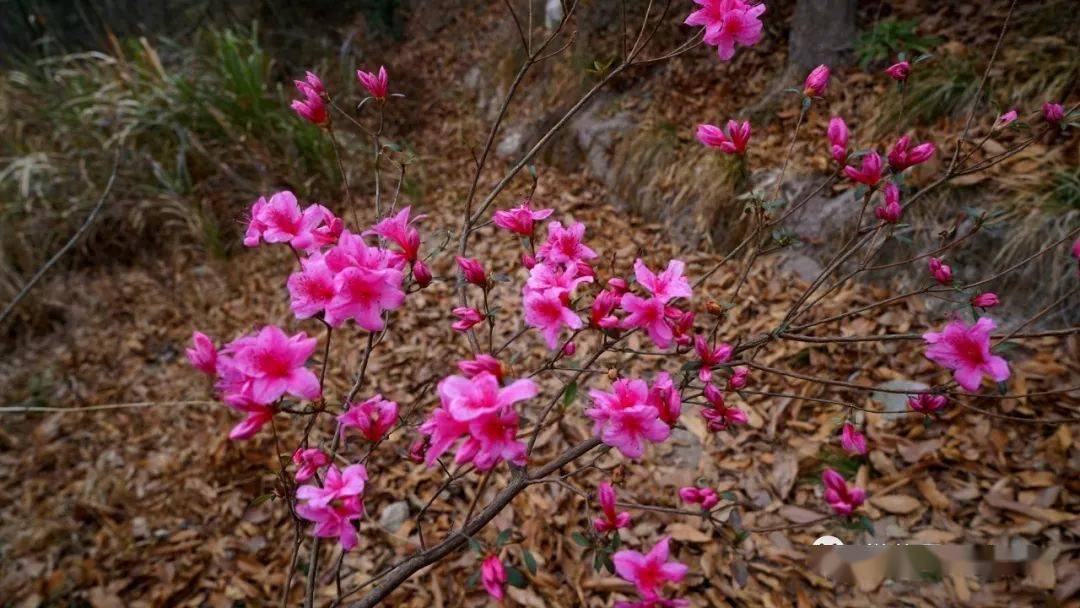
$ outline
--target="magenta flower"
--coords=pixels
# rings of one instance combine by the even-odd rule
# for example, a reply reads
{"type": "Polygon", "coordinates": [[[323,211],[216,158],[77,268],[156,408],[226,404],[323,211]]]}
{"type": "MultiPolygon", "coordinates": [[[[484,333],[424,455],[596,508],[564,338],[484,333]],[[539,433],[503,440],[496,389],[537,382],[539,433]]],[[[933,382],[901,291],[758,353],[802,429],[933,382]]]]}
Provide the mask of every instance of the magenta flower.
{"type": "Polygon", "coordinates": [[[325,92],[325,88],[321,80],[317,75],[310,71],[305,71],[305,81],[296,80],[294,83],[297,89],[306,96],[309,95],[322,96],[325,92]]]}
{"type": "Polygon", "coordinates": [[[827,137],[830,143],[830,150],[833,157],[839,164],[844,165],[846,162],[848,153],[847,149],[849,141],[849,131],[843,119],[839,117],[831,117],[827,130],[827,137]]]}
{"type": "Polygon", "coordinates": [[[874,150],[863,157],[860,169],[856,169],[850,165],[844,167],[844,173],[852,180],[866,185],[872,187],[876,185],[882,177],[883,165],[881,157],[874,150]]]}
{"type": "Polygon", "coordinates": [[[853,424],[846,422],[843,427],[841,438],[841,446],[848,454],[855,455],[864,455],[868,452],[867,442],[865,436],[857,430],[853,424]]]}
{"type": "Polygon", "coordinates": [[[836,514],[846,516],[851,514],[855,509],[865,501],[865,493],[861,488],[854,486],[849,486],[841,475],[831,468],[826,468],[821,476],[825,487],[824,498],[836,514]]]}
{"type": "Polygon", "coordinates": [[[324,507],[335,501],[362,495],[368,478],[364,465],[357,464],[348,466],[341,472],[334,464],[328,468],[322,486],[306,485],[297,489],[297,498],[306,501],[309,507],[324,507]]]}
{"type": "Polygon", "coordinates": [[[1016,109],[1012,109],[1000,115],[997,121],[997,127],[1003,127],[1015,121],[1018,117],[1018,113],[1016,109]]]}
{"type": "Polygon", "coordinates": [[[749,369],[745,367],[735,367],[733,372],[727,383],[727,390],[739,390],[745,388],[748,384],[749,369]]]}
{"type": "Polygon", "coordinates": [[[875,209],[875,216],[882,221],[889,223],[897,223],[902,217],[903,208],[899,201],[899,189],[894,183],[890,182],[884,186],[884,202],[875,209]]]}
{"type": "Polygon", "coordinates": [[[195,368],[204,373],[212,376],[217,373],[217,361],[218,353],[211,339],[206,335],[197,331],[192,335],[193,348],[186,349],[186,355],[189,361],[195,368]]]}
{"type": "Polygon", "coordinates": [[[553,213],[553,209],[546,209],[532,210],[530,199],[525,199],[519,207],[497,211],[493,215],[493,222],[500,227],[523,236],[532,236],[535,229],[535,222],[545,219],[553,213]]]}
{"type": "Polygon", "coordinates": [[[901,61],[894,64],[885,69],[885,72],[889,77],[898,82],[905,82],[911,73],[911,64],[907,61],[901,61]]]}
{"type": "Polygon", "coordinates": [[[623,550],[614,554],[613,559],[617,574],[622,578],[634,584],[639,594],[646,600],[658,600],[661,588],[668,582],[679,582],[684,578],[688,570],[687,566],[674,561],[668,561],[670,537],[664,537],[646,555],[630,550],[623,550]]]}
{"type": "Polygon", "coordinates": [[[297,470],[295,474],[295,481],[300,483],[305,482],[315,476],[319,468],[323,467],[330,463],[329,456],[317,448],[308,448],[310,449],[297,448],[292,457],[292,461],[297,466],[297,470]]]}
{"type": "Polygon", "coordinates": [[[302,211],[294,194],[289,191],[279,191],[268,200],[261,198],[252,205],[251,218],[244,241],[245,245],[251,247],[258,245],[260,239],[270,243],[288,243],[295,249],[305,251],[316,246],[315,231],[326,218],[326,209],[320,205],[313,205],[302,211]]]}
{"type": "Polygon", "coordinates": [[[659,348],[669,348],[673,337],[673,331],[666,317],[667,310],[663,301],[657,298],[643,298],[631,293],[623,295],[620,302],[621,308],[629,314],[620,323],[621,328],[637,328],[644,329],[659,348]]]}
{"type": "Polygon", "coordinates": [[[229,435],[229,440],[245,440],[251,438],[264,426],[269,423],[274,413],[273,408],[269,405],[253,403],[239,400],[232,402],[226,402],[233,408],[246,414],[245,418],[231,429],[229,435]]]}
{"type": "Polygon", "coordinates": [[[492,373],[482,372],[470,378],[453,375],[442,380],[437,387],[441,401],[451,415],[458,421],[467,422],[484,415],[510,408],[514,403],[534,398],[539,390],[534,381],[527,379],[520,379],[505,387],[500,387],[497,379],[492,373]]]}
{"type": "Polygon", "coordinates": [[[888,160],[890,165],[895,172],[901,172],[908,168],[922,163],[932,157],[935,152],[935,148],[932,142],[925,142],[909,149],[910,141],[910,136],[904,135],[898,139],[888,154],[888,160]]]}
{"type": "Polygon", "coordinates": [[[650,270],[639,257],[635,262],[634,267],[636,281],[652,294],[653,298],[657,299],[666,304],[670,300],[678,298],[691,298],[692,292],[689,283],[683,275],[685,264],[679,260],[671,260],[665,270],[658,274],[650,270]]]}
{"type": "Polygon", "coordinates": [[[507,582],[508,578],[503,565],[498,556],[494,554],[486,557],[482,563],[481,570],[481,577],[482,585],[490,596],[497,600],[502,601],[504,594],[503,585],[507,582]]]}
{"type": "Polygon", "coordinates": [[[569,265],[561,269],[545,263],[535,265],[530,271],[530,276],[526,283],[526,291],[544,291],[556,288],[561,294],[572,294],[580,284],[593,282],[593,277],[588,275],[581,275],[578,265],[569,265]]]}
{"type": "Polygon", "coordinates": [[[468,307],[456,307],[451,311],[459,320],[454,322],[451,327],[457,331],[463,332],[468,330],[485,319],[485,315],[476,309],[468,307]]]}
{"type": "Polygon", "coordinates": [[[352,522],[360,519],[364,512],[362,498],[367,479],[367,472],[362,464],[347,466],[342,472],[332,464],[327,470],[323,486],[307,485],[298,488],[296,494],[298,501],[295,512],[302,518],[315,523],[313,536],[327,538],[338,537],[344,550],[351,550],[357,543],[356,530],[352,522]]]}
{"type": "Polygon", "coordinates": [[[829,83],[830,73],[829,66],[822,64],[816,67],[809,73],[804,82],[804,95],[807,97],[823,97],[829,83]]]}
{"type": "Polygon", "coordinates": [[[412,274],[417,285],[421,288],[427,287],[431,282],[433,278],[431,271],[425,263],[421,260],[417,260],[412,263],[412,274]]]}
{"type": "Polygon", "coordinates": [[[538,254],[545,262],[557,264],[575,264],[579,261],[587,261],[597,257],[596,252],[582,243],[585,230],[585,225],[577,221],[566,228],[558,221],[548,222],[548,233],[547,240],[539,249],[538,254]]]}
{"type": "Polygon", "coordinates": [[[719,503],[719,497],[713,488],[684,487],[677,491],[681,499],[685,502],[691,504],[700,504],[702,509],[708,511],[719,503]]]}
{"type": "Polygon", "coordinates": [[[992,292],[985,292],[973,297],[971,300],[971,304],[976,307],[987,309],[995,307],[1000,304],[1000,300],[996,293],[992,292]]]}
{"type": "Polygon", "coordinates": [[[549,349],[558,349],[559,336],[563,326],[573,329],[579,329],[584,325],[581,319],[567,304],[567,292],[557,288],[553,288],[542,291],[525,290],[524,295],[524,315],[526,325],[539,329],[549,349]]]}
{"type": "Polygon", "coordinates": [[[977,391],[981,383],[984,374],[989,376],[996,382],[1002,382],[1010,376],[1008,364],[1003,358],[992,354],[990,348],[990,334],[996,326],[993,320],[988,317],[982,317],[974,324],[969,326],[959,319],[948,324],[942,332],[929,332],[922,335],[928,346],[925,356],[929,359],[954,371],[954,377],[958,384],[969,391],[977,391]]]}
{"type": "Polygon", "coordinates": [[[486,354],[480,354],[473,360],[465,360],[459,361],[457,365],[460,371],[468,378],[472,378],[485,372],[490,374],[501,382],[504,372],[502,364],[493,356],[486,354]]]}
{"type": "Polygon", "coordinates": [[[915,411],[928,415],[932,414],[944,408],[947,403],[947,396],[928,393],[920,393],[908,397],[907,402],[910,408],[915,411]]]}
{"type": "Polygon", "coordinates": [[[402,288],[403,273],[398,259],[389,251],[367,245],[360,236],[345,231],[340,237],[338,245],[328,251],[324,257],[328,266],[335,274],[335,295],[326,308],[325,322],[335,326],[348,319],[353,319],[361,327],[369,331],[379,331],[385,326],[381,315],[386,311],[396,309],[403,303],[405,295],[402,288]]]}
{"type": "Polygon", "coordinates": [[[595,531],[602,534],[629,527],[632,518],[628,512],[616,512],[616,492],[608,482],[602,482],[598,488],[598,500],[603,516],[595,519],[593,523],[595,531]]]}
{"type": "Polygon", "coordinates": [[[749,5],[741,0],[693,0],[701,7],[689,15],[684,22],[686,25],[706,27],[703,42],[708,45],[716,47],[719,58],[726,61],[733,57],[736,44],[743,46],[752,46],[762,38],[762,24],[758,17],[767,10],[765,4],[749,5]]]}
{"type": "Polygon", "coordinates": [[[335,293],[335,275],[329,268],[321,254],[314,253],[307,257],[301,259],[301,270],[290,275],[287,281],[287,285],[291,298],[291,308],[298,319],[310,318],[325,310],[326,306],[333,300],[335,293]]]}
{"type": "Polygon", "coordinates": [[[699,378],[703,383],[707,383],[711,381],[713,367],[724,363],[731,359],[733,348],[730,344],[725,343],[721,343],[714,347],[709,346],[706,338],[702,335],[697,335],[694,342],[695,351],[701,362],[701,366],[699,370],[699,378]]]}
{"type": "Polygon", "coordinates": [[[644,381],[621,379],[613,383],[613,394],[594,389],[588,394],[595,405],[584,413],[595,421],[594,432],[605,444],[617,448],[625,456],[632,459],[638,458],[643,454],[646,440],[652,443],[661,443],[667,439],[671,431],[669,425],[662,420],[658,408],[648,404],[648,387],[644,381]]]}
{"type": "Polygon", "coordinates": [[[456,256],[457,263],[466,281],[472,284],[483,287],[487,284],[487,276],[481,263],[475,259],[456,256]]]}
{"type": "Polygon", "coordinates": [[[646,403],[658,410],[660,419],[672,426],[676,424],[681,413],[682,405],[681,395],[676,388],[670,375],[666,372],[659,372],[649,390],[646,403]]]}
{"type": "Polygon", "coordinates": [[[276,326],[266,326],[254,336],[245,340],[235,352],[237,367],[251,382],[251,399],[259,404],[269,404],[288,394],[300,399],[315,400],[320,394],[319,381],[315,374],[304,366],[317,347],[317,340],[302,332],[290,337],[276,326]]]}
{"type": "Polygon", "coordinates": [[[724,395],[715,385],[708,384],[704,390],[704,395],[711,406],[701,410],[702,417],[706,419],[708,429],[712,432],[718,432],[726,429],[733,424],[747,424],[749,420],[748,415],[743,411],[737,408],[726,406],[724,395]]]}
{"type": "Polygon", "coordinates": [[[620,320],[611,313],[619,306],[621,300],[620,296],[608,290],[602,290],[597,295],[590,309],[590,321],[593,326],[609,330],[617,328],[620,320]]]}
{"type": "Polygon", "coordinates": [[[746,121],[740,124],[731,119],[727,124],[727,132],[716,126],[708,124],[701,124],[697,126],[696,136],[701,143],[708,147],[718,148],[726,154],[740,154],[744,153],[751,134],[750,122],[746,121]]]}
{"type": "Polygon", "coordinates": [[[941,259],[932,256],[928,261],[928,266],[932,275],[939,284],[944,285],[948,285],[952,283],[953,278],[951,266],[944,264],[941,259]]]}
{"type": "Polygon", "coordinates": [[[405,207],[393,217],[384,219],[374,225],[368,230],[362,233],[362,236],[377,235],[398,245],[402,249],[402,254],[407,262],[415,262],[418,258],[420,239],[419,232],[411,225],[426,218],[425,214],[418,215],[410,220],[411,207],[405,207]]]}
{"type": "Polygon", "coordinates": [[[356,428],[366,440],[373,442],[378,441],[391,429],[398,419],[398,406],[396,402],[384,399],[381,394],[377,394],[359,404],[348,404],[348,410],[337,418],[342,430],[343,436],[346,428],[356,428]]]}
{"type": "Polygon", "coordinates": [[[313,124],[320,125],[327,123],[329,118],[323,98],[304,84],[304,88],[299,87],[302,84],[298,82],[297,86],[305,98],[292,101],[290,107],[303,119],[313,124]]]}
{"type": "Polygon", "coordinates": [[[1063,120],[1064,116],[1063,105],[1056,103],[1047,102],[1042,105],[1042,115],[1045,120],[1052,125],[1056,126],[1063,120]]]}
{"type": "Polygon", "coordinates": [[[373,97],[379,100],[386,100],[388,96],[388,75],[384,66],[380,66],[378,74],[357,70],[356,75],[361,84],[369,93],[373,97]]]}

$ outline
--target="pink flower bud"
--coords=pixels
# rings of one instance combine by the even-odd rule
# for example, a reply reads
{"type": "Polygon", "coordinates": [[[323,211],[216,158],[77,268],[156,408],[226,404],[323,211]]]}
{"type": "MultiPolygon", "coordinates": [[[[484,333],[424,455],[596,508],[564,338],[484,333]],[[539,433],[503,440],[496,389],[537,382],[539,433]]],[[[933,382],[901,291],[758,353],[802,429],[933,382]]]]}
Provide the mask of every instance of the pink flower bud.
{"type": "Polygon", "coordinates": [[[497,555],[490,555],[483,561],[481,569],[481,578],[483,586],[490,596],[498,600],[502,600],[504,593],[503,585],[507,582],[507,576],[504,567],[497,555]]]}
{"type": "Polygon", "coordinates": [[[217,364],[218,352],[211,339],[203,333],[196,331],[192,335],[193,347],[186,350],[186,354],[189,361],[195,368],[204,373],[212,376],[216,374],[217,370],[217,364]]]}
{"type": "Polygon", "coordinates": [[[326,123],[329,117],[323,100],[312,92],[302,100],[294,100],[291,104],[292,109],[303,119],[313,124],[321,125],[326,123]]]}
{"type": "Polygon", "coordinates": [[[868,450],[865,436],[857,430],[853,424],[849,423],[845,423],[841,435],[841,447],[848,453],[852,455],[865,455],[868,450]]]}
{"type": "Polygon", "coordinates": [[[710,510],[719,503],[719,497],[716,492],[716,491],[711,488],[702,488],[700,492],[701,500],[700,504],[703,510],[710,510]]]}
{"type": "Polygon", "coordinates": [[[1003,127],[1013,122],[1017,119],[1018,115],[1017,110],[1013,109],[1000,115],[997,122],[997,127],[1003,127]]]}
{"type": "Polygon", "coordinates": [[[385,67],[380,66],[377,76],[374,73],[357,70],[357,77],[360,82],[367,90],[371,96],[379,100],[385,100],[388,96],[388,75],[385,67]]]}
{"type": "Polygon", "coordinates": [[[884,187],[884,203],[875,209],[875,214],[878,219],[890,223],[895,223],[899,221],[902,215],[903,209],[899,201],[899,189],[894,183],[890,182],[884,187]]]}
{"type": "Polygon", "coordinates": [[[318,96],[325,94],[325,88],[320,78],[311,71],[305,73],[305,81],[294,81],[296,88],[305,96],[313,95],[318,96]]]}
{"type": "Polygon", "coordinates": [[[484,314],[473,308],[465,307],[458,307],[453,309],[452,313],[460,319],[452,324],[452,328],[457,331],[466,331],[480,322],[485,318],[484,314]]]}
{"type": "Polygon", "coordinates": [[[499,360],[492,356],[487,354],[480,354],[473,360],[463,360],[458,362],[458,367],[467,377],[471,378],[483,372],[489,373],[496,377],[500,382],[504,374],[503,367],[499,360]]]}
{"type": "Polygon", "coordinates": [[[521,258],[522,264],[526,269],[530,270],[536,266],[537,262],[536,258],[532,255],[528,253],[523,253],[521,258]]]}
{"type": "Polygon", "coordinates": [[[418,439],[412,443],[409,449],[408,456],[409,460],[415,463],[420,463],[424,462],[427,446],[426,438],[422,439],[418,439]]]}
{"type": "Polygon", "coordinates": [[[696,487],[684,487],[679,489],[678,494],[682,500],[687,503],[696,504],[701,502],[701,496],[700,489],[696,487]]]}
{"type": "Polygon", "coordinates": [[[607,285],[614,294],[620,295],[627,292],[626,291],[630,288],[624,279],[617,277],[612,277],[607,281],[607,285]]]}
{"type": "Polygon", "coordinates": [[[480,262],[474,259],[457,256],[456,259],[466,281],[475,285],[483,287],[487,285],[487,279],[486,274],[480,262]]]}
{"type": "Polygon", "coordinates": [[[423,261],[417,260],[412,263],[412,270],[413,276],[417,283],[422,289],[429,285],[433,278],[430,270],[426,264],[423,261]]]}
{"type": "Polygon", "coordinates": [[[1049,123],[1055,126],[1063,120],[1064,116],[1063,106],[1057,103],[1045,102],[1042,107],[1042,114],[1044,119],[1049,123]]]}
{"type": "Polygon", "coordinates": [[[927,393],[920,393],[918,394],[909,396],[907,401],[910,408],[915,411],[926,414],[932,414],[944,408],[947,403],[947,398],[943,395],[938,395],[927,393]]]}
{"type": "Polygon", "coordinates": [[[886,68],[885,73],[893,79],[899,82],[905,82],[907,79],[911,71],[911,64],[906,61],[901,61],[886,68]]]}
{"type": "Polygon", "coordinates": [[[844,173],[852,180],[872,187],[876,185],[882,177],[883,165],[882,159],[878,153],[872,151],[862,158],[861,168],[857,169],[849,165],[844,167],[844,173]]]}
{"type": "Polygon", "coordinates": [[[827,135],[830,145],[831,154],[836,161],[842,165],[846,163],[848,153],[847,149],[849,141],[849,131],[843,119],[839,117],[831,117],[827,131],[827,135]]]}
{"type": "Polygon", "coordinates": [[[939,258],[931,257],[928,262],[929,269],[932,275],[939,284],[948,285],[952,283],[952,271],[951,267],[943,263],[939,258]]]}
{"type": "Polygon", "coordinates": [[[933,144],[929,142],[925,142],[909,149],[910,141],[910,136],[905,135],[899,138],[888,154],[889,163],[895,172],[900,172],[908,168],[923,163],[935,154],[935,148],[933,144]]]}
{"type": "Polygon", "coordinates": [[[564,356],[568,357],[572,357],[576,352],[576,343],[572,342],[567,342],[564,346],[562,350],[564,356]]]}
{"type": "Polygon", "coordinates": [[[826,468],[822,475],[822,479],[825,489],[824,498],[836,514],[844,516],[850,515],[860,505],[865,501],[866,496],[864,490],[855,486],[849,486],[842,476],[832,468],[826,468]]]}
{"type": "Polygon", "coordinates": [[[804,84],[804,94],[808,97],[823,97],[829,83],[830,71],[827,65],[823,64],[813,69],[806,78],[804,84]]]}
{"type": "Polygon", "coordinates": [[[733,370],[733,374],[727,383],[728,390],[740,390],[744,388],[748,385],[748,381],[749,369],[745,367],[738,367],[733,370]]]}
{"type": "Polygon", "coordinates": [[[987,292],[974,296],[971,300],[971,305],[982,308],[992,308],[997,306],[1000,302],[999,297],[993,292],[987,292]]]}

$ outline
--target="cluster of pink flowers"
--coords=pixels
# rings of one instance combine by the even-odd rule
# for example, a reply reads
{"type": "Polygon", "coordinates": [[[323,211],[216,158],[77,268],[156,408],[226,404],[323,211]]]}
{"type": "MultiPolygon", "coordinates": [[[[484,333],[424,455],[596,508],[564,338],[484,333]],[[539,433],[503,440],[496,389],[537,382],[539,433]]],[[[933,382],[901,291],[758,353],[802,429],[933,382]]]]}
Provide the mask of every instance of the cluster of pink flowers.
{"type": "Polygon", "coordinates": [[[343,549],[347,551],[356,546],[358,538],[354,522],[360,520],[364,513],[362,498],[366,486],[367,474],[365,467],[359,463],[347,467],[341,471],[334,465],[330,466],[321,485],[305,485],[298,488],[296,494],[298,501],[295,512],[298,516],[315,524],[312,533],[315,537],[330,538],[339,538],[343,549]]]}
{"type": "Polygon", "coordinates": [[[613,384],[611,393],[592,388],[588,394],[594,406],[584,412],[595,422],[594,432],[605,444],[616,448],[626,457],[636,459],[642,456],[646,442],[661,443],[669,437],[673,425],[681,413],[681,400],[668,373],[659,373],[651,391],[644,380],[618,379],[613,384]]]}
{"type": "Polygon", "coordinates": [[[595,519],[593,523],[595,531],[602,534],[629,527],[631,520],[629,512],[616,512],[616,493],[610,483],[604,482],[599,485],[597,495],[603,516],[595,519]]]}
{"type": "Polygon", "coordinates": [[[369,441],[374,442],[378,441],[393,427],[398,417],[398,406],[396,402],[384,399],[380,393],[358,404],[347,404],[347,410],[337,418],[343,435],[346,429],[351,428],[358,430],[363,437],[369,441]]]}
{"type": "Polygon", "coordinates": [[[682,501],[691,504],[699,504],[703,510],[707,511],[711,509],[719,503],[720,497],[714,489],[706,487],[684,487],[677,491],[682,501]]]}
{"type": "Polygon", "coordinates": [[[512,405],[535,397],[540,389],[531,379],[519,379],[502,388],[498,377],[485,369],[470,377],[452,375],[440,381],[438,388],[441,404],[420,427],[420,432],[430,439],[425,459],[430,467],[437,459],[462,437],[466,437],[455,455],[455,463],[472,462],[478,470],[487,471],[503,460],[519,465],[525,465],[525,445],[516,439],[519,418],[512,405]]]}
{"type": "MultiPolygon", "coordinates": [[[[726,429],[732,424],[746,424],[749,420],[748,415],[743,410],[727,405],[724,392],[713,384],[707,384],[704,389],[704,395],[710,406],[702,408],[701,415],[706,419],[708,429],[714,433],[726,429]]],[[[729,389],[736,390],[746,385],[746,368],[739,368],[743,371],[737,370],[728,383],[729,389]]]]}
{"type": "Polygon", "coordinates": [[[897,223],[902,217],[903,208],[900,202],[900,191],[894,182],[888,182],[883,190],[883,203],[875,208],[875,216],[879,219],[887,223],[897,223]]]}
{"type": "Polygon", "coordinates": [[[629,549],[616,552],[613,559],[617,575],[634,585],[642,600],[634,603],[620,602],[615,603],[616,608],[648,608],[657,607],[673,608],[690,605],[687,600],[662,598],[660,593],[664,585],[669,582],[676,583],[684,578],[688,570],[687,566],[675,561],[669,561],[669,537],[663,537],[646,555],[629,549]]]}
{"type": "Polygon", "coordinates": [[[751,135],[751,127],[749,121],[738,122],[734,120],[729,120],[726,127],[726,131],[714,125],[708,124],[698,124],[695,137],[705,146],[719,149],[723,152],[730,155],[737,155],[744,154],[751,135]]]}
{"type": "Polygon", "coordinates": [[[318,448],[308,448],[298,447],[295,451],[292,457],[292,461],[297,468],[295,475],[295,480],[299,483],[305,482],[314,477],[318,470],[322,467],[330,463],[330,459],[328,455],[318,448]]]}
{"type": "Polygon", "coordinates": [[[294,81],[297,89],[303,98],[292,102],[291,107],[300,117],[309,122],[318,125],[325,124],[330,119],[323,98],[325,89],[320,78],[309,70],[304,81],[294,81]]]}
{"type": "Polygon", "coordinates": [[[693,0],[701,7],[689,15],[684,22],[686,25],[703,26],[705,31],[703,40],[705,44],[716,47],[719,58],[726,61],[733,57],[736,44],[743,46],[752,46],[762,39],[763,25],[759,19],[766,9],[765,3],[752,5],[742,0],[693,0]]]}
{"type": "Polygon", "coordinates": [[[262,197],[253,203],[250,213],[250,219],[243,243],[248,247],[255,247],[264,241],[268,243],[286,243],[296,250],[306,252],[315,251],[336,241],[344,229],[343,222],[322,205],[314,204],[302,210],[295,195],[289,191],[281,191],[271,196],[269,200],[262,197]]]}
{"type": "Polygon", "coordinates": [[[661,348],[668,348],[678,332],[683,342],[688,343],[691,339],[688,329],[692,329],[693,313],[682,311],[668,304],[676,298],[691,298],[692,291],[687,280],[683,275],[685,264],[679,260],[671,260],[665,270],[658,274],[649,269],[641,259],[636,259],[634,267],[636,281],[648,292],[648,297],[642,297],[630,292],[622,293],[619,306],[628,313],[619,326],[625,329],[635,328],[646,331],[654,343],[661,348]]]}
{"type": "Polygon", "coordinates": [[[216,387],[222,400],[228,405],[245,414],[245,419],[233,428],[229,436],[235,440],[250,438],[269,422],[274,413],[274,404],[285,395],[304,400],[316,400],[322,393],[317,375],[305,366],[317,347],[317,339],[307,337],[304,331],[289,337],[277,326],[267,326],[255,333],[240,337],[217,350],[210,339],[198,331],[193,336],[194,347],[187,351],[188,358],[195,367],[208,374],[216,376],[216,387]]]}
{"type": "Polygon", "coordinates": [[[855,509],[865,501],[866,496],[864,490],[856,486],[849,486],[841,474],[830,468],[826,468],[822,475],[822,480],[825,487],[824,498],[836,514],[844,516],[851,515],[855,509]]]}
{"type": "Polygon", "coordinates": [[[995,322],[988,317],[982,317],[970,326],[959,319],[950,322],[942,332],[928,332],[922,335],[928,346],[925,356],[949,369],[953,370],[956,382],[965,389],[973,392],[978,390],[984,375],[990,376],[995,382],[1002,382],[1010,376],[1009,364],[1001,357],[991,353],[990,334],[996,327],[995,322]]]}

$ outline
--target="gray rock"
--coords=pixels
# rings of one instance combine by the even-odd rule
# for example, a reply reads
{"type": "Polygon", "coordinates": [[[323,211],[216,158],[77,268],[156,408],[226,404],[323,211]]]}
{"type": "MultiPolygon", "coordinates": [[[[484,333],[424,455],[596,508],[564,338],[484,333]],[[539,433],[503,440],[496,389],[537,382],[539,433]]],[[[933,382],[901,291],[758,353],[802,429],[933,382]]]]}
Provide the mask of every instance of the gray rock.
{"type": "Polygon", "coordinates": [[[404,522],[409,516],[409,504],[405,501],[398,501],[388,505],[382,510],[379,520],[379,525],[388,532],[393,533],[400,529],[404,522]]]}
{"type": "Polygon", "coordinates": [[[813,258],[805,254],[792,252],[787,254],[781,259],[780,268],[785,271],[794,273],[803,280],[809,283],[818,277],[824,270],[823,265],[813,258]]]}
{"type": "MultiPolygon", "coordinates": [[[[894,420],[904,416],[907,411],[907,394],[875,391],[871,394],[871,399],[882,405],[886,413],[882,416],[887,419],[894,420]]],[[[877,388],[890,390],[915,392],[929,389],[928,385],[920,382],[905,380],[891,380],[878,385],[877,388]]]]}

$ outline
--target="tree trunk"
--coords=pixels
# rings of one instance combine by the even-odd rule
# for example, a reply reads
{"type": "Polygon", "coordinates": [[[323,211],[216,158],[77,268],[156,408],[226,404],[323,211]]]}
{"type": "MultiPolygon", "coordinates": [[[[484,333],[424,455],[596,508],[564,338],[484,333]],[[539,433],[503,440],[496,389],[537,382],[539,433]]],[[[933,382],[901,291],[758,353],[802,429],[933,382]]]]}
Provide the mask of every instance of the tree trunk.
{"type": "Polygon", "coordinates": [[[788,66],[799,71],[808,70],[820,64],[826,64],[833,68],[846,64],[850,57],[856,32],[856,0],[798,0],[794,13],[789,40],[788,66]]]}

